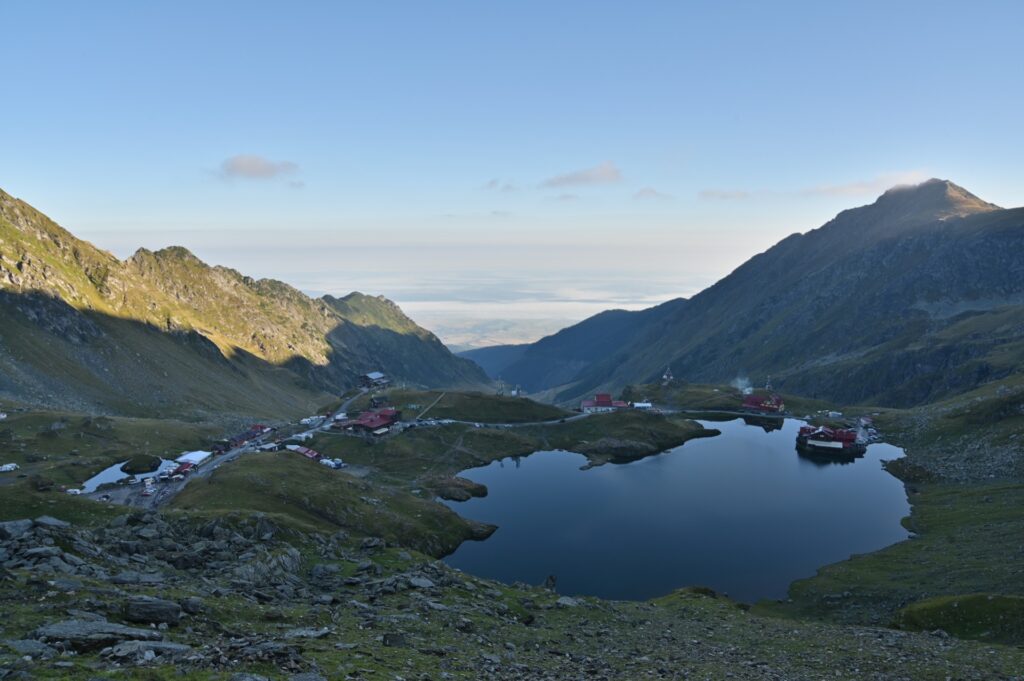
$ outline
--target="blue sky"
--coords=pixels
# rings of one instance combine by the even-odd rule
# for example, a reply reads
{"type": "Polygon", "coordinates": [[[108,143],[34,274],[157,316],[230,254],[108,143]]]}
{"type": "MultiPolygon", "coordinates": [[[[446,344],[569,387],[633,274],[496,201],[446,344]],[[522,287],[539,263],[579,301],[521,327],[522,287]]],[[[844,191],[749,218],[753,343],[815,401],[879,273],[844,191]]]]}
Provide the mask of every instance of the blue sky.
{"type": "Polygon", "coordinates": [[[550,319],[552,325],[608,306],[637,307],[698,290],[789,233],[815,228],[843,208],[867,203],[888,186],[939,175],[1002,205],[1024,205],[1024,55],[1019,48],[1024,2],[679,3],[307,2],[42,3],[7,0],[2,6],[4,85],[0,187],[29,201],[81,236],[123,257],[139,246],[186,245],[207,261],[286,280],[312,292],[359,289],[387,294],[436,327],[456,318],[550,319]]]}

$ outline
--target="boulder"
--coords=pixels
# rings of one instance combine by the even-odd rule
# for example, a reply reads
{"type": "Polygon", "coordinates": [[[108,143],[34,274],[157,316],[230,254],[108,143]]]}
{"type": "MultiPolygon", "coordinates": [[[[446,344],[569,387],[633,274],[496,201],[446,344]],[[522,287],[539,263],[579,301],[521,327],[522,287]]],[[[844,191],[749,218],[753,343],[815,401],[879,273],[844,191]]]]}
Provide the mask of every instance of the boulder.
{"type": "Polygon", "coordinates": [[[79,652],[94,651],[127,640],[157,641],[162,638],[161,632],[151,629],[136,628],[109,622],[78,620],[68,620],[42,626],[35,630],[34,635],[36,639],[46,642],[66,642],[73,649],[79,652]]]}
{"type": "Polygon", "coordinates": [[[138,597],[125,602],[123,613],[125,620],[137,623],[154,624],[165,623],[169,625],[176,625],[180,619],[182,608],[178,603],[163,599],[147,597],[138,597]]]}
{"type": "Polygon", "coordinates": [[[205,605],[203,599],[194,596],[183,598],[180,602],[181,607],[184,612],[193,615],[201,613],[204,609],[205,605]]]}
{"type": "Polygon", "coordinates": [[[11,649],[21,656],[29,656],[33,658],[39,658],[48,659],[56,655],[58,651],[42,642],[34,640],[7,640],[2,643],[11,649]]]}
{"type": "Polygon", "coordinates": [[[340,572],[340,565],[329,563],[318,563],[312,567],[310,575],[314,581],[324,581],[337,576],[340,572]]]}
{"type": "Polygon", "coordinates": [[[284,638],[305,638],[318,639],[330,635],[332,632],[329,627],[324,627],[320,628],[300,628],[292,629],[284,633],[284,638]]]}
{"type": "Polygon", "coordinates": [[[164,657],[174,657],[191,652],[192,648],[188,645],[164,641],[145,641],[131,640],[116,644],[103,653],[106,657],[127,659],[137,661],[150,661],[159,656],[164,657]]]}
{"type": "Polygon", "coordinates": [[[9,540],[19,538],[33,527],[33,521],[29,519],[21,519],[3,522],[0,522],[0,540],[9,540]]]}
{"type": "Polygon", "coordinates": [[[33,521],[36,526],[54,529],[60,529],[70,527],[70,523],[64,521],[53,517],[44,515],[37,518],[33,521]]]}

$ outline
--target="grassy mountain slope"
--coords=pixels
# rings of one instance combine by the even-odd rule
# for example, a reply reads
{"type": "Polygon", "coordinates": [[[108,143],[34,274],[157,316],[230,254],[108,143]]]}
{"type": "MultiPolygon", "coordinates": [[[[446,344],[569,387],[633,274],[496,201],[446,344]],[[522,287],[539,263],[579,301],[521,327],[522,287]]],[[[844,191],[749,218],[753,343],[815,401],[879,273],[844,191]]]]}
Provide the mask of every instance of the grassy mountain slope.
{"type": "Polygon", "coordinates": [[[0,191],[0,315],[3,321],[0,345],[0,396],[33,405],[138,415],[169,412],[190,417],[215,412],[294,415],[323,402],[327,392],[337,392],[353,384],[359,374],[379,368],[402,381],[431,386],[480,385],[488,379],[473,363],[452,356],[437,338],[411,321],[390,300],[354,294],[342,299],[313,299],[281,281],[251,279],[231,269],[206,265],[184,248],[172,247],[153,252],[142,249],[123,262],[70,234],[31,206],[0,191]]]}

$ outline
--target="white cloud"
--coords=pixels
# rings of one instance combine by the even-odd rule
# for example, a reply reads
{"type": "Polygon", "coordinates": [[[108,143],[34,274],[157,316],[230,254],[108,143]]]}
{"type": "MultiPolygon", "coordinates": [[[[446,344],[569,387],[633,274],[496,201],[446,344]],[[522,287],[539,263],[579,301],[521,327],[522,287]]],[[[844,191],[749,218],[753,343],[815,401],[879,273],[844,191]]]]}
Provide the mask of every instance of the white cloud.
{"type": "Polygon", "coordinates": [[[551,196],[552,200],[560,202],[570,202],[578,200],[580,198],[578,195],[569,193],[564,193],[559,195],[552,197],[551,196]]]}
{"type": "Polygon", "coordinates": [[[242,154],[227,158],[221,164],[220,175],[225,178],[262,179],[272,179],[280,176],[287,175],[297,172],[299,167],[296,163],[289,161],[274,161],[258,155],[242,154]]]}
{"type": "Polygon", "coordinates": [[[609,184],[619,182],[622,178],[621,172],[613,162],[605,161],[593,167],[554,176],[543,181],[540,186],[549,188],[609,184]]]}
{"type": "Polygon", "coordinates": [[[698,196],[702,199],[719,200],[742,200],[750,197],[750,192],[742,190],[729,190],[707,189],[699,192],[698,196]]]}
{"type": "Polygon", "coordinates": [[[495,191],[506,193],[517,191],[518,187],[513,183],[494,178],[483,185],[484,190],[495,191]]]}
{"type": "Polygon", "coordinates": [[[641,200],[664,200],[673,198],[670,194],[660,192],[652,187],[644,187],[637,191],[633,196],[634,199],[641,200]]]}
{"type": "Polygon", "coordinates": [[[850,197],[859,196],[876,196],[893,187],[918,184],[929,178],[927,174],[919,171],[908,171],[906,172],[883,174],[870,179],[838,184],[821,185],[803,190],[801,193],[806,196],[850,197]]]}

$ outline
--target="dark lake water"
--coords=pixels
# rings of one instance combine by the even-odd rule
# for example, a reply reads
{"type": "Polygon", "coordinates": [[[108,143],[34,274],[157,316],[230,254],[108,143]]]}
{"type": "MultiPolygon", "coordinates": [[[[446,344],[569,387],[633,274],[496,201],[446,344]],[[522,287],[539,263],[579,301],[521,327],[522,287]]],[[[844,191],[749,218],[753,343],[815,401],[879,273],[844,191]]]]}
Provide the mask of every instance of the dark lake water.
{"type": "Polygon", "coordinates": [[[559,593],[592,595],[616,599],[647,599],[686,585],[707,585],[743,602],[785,597],[790,582],[814,574],[819,567],[898,542],[908,536],[899,521],[910,512],[903,484],[882,469],[881,460],[901,458],[903,450],[887,444],[872,444],[864,457],[847,464],[813,462],[798,455],[794,448],[799,421],[789,420],[772,433],[738,420],[706,424],[722,431],[719,437],[695,440],[660,455],[627,464],[580,470],[587,460],[576,453],[546,451],[516,460],[507,459],[463,472],[463,476],[488,486],[488,497],[446,504],[465,517],[495,524],[500,528],[484,542],[466,542],[445,561],[469,573],[508,582],[542,583],[548,575],[556,575],[559,593]]]}

